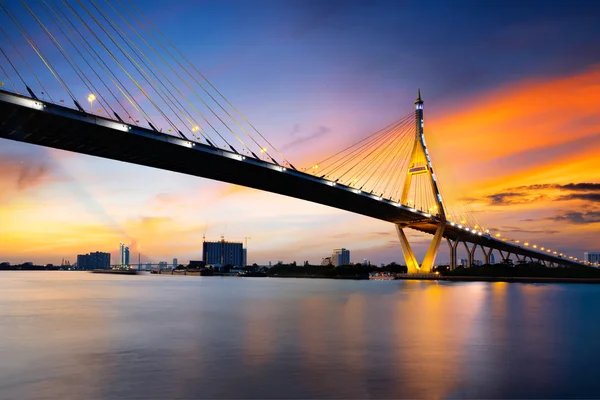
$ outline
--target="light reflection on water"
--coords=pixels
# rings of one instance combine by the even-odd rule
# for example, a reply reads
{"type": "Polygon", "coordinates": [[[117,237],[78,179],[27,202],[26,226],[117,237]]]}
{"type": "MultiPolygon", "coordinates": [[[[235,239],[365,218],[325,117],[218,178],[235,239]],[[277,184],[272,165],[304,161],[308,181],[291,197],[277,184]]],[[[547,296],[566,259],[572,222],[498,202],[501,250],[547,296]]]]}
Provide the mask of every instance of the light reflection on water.
{"type": "Polygon", "coordinates": [[[157,276],[145,275],[133,277],[97,275],[73,272],[1,272],[0,285],[0,398],[395,398],[600,397],[600,380],[596,379],[596,359],[600,353],[599,334],[600,285],[534,285],[495,283],[445,283],[409,281],[344,281],[288,279],[157,276]]]}

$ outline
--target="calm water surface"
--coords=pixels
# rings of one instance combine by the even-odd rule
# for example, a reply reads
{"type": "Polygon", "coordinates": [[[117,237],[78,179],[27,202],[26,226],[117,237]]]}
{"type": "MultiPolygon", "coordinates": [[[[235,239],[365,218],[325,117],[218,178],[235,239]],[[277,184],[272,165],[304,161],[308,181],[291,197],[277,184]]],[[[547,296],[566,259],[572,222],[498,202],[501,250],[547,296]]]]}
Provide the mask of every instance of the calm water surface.
{"type": "Polygon", "coordinates": [[[600,355],[600,285],[547,285],[492,283],[449,283],[388,281],[380,282],[258,278],[191,277],[162,275],[107,276],[78,272],[1,272],[0,277],[0,399],[50,398],[90,399],[219,398],[547,398],[600,397],[598,362],[600,355]]]}

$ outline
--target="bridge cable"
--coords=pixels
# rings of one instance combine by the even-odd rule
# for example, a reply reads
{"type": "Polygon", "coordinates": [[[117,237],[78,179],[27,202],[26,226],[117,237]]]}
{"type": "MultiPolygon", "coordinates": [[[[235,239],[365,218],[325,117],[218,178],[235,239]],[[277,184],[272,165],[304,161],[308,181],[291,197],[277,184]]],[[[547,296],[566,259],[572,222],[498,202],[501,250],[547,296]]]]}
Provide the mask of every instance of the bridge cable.
{"type": "MultiPolygon", "coordinates": [[[[366,137],[355,143],[343,149],[336,153],[317,163],[316,165],[323,164],[332,159],[352,148],[379,135],[384,132],[386,132],[391,129],[399,123],[399,121],[394,121],[394,122],[379,130],[366,137]]],[[[406,116],[399,120],[402,121],[408,118],[414,118],[414,114],[412,113],[406,116]]],[[[310,166],[302,171],[305,171],[311,168],[310,166]]]]}
{"type": "MultiPolygon", "coordinates": [[[[364,167],[356,174],[357,180],[365,178],[365,183],[363,186],[368,184],[382,167],[384,164],[383,160],[387,158],[389,154],[393,154],[394,146],[387,143],[378,146],[363,159],[359,160],[362,162],[366,160],[364,167]],[[372,158],[368,159],[373,154],[374,154],[372,158]]],[[[391,135],[391,141],[400,142],[395,135],[391,135]]],[[[377,179],[375,184],[369,187],[374,191],[377,184],[377,179]]]]}
{"type": "MultiPolygon", "coordinates": [[[[248,146],[232,131],[229,127],[208,105],[201,97],[197,96],[201,101],[224,126],[236,137],[245,148],[249,150],[248,146]]],[[[213,129],[227,144],[235,153],[238,153],[233,146],[226,141],[214,127],[207,119],[203,117],[205,120],[213,129]]],[[[89,0],[96,9],[102,14],[102,12],[98,8],[94,1],[95,0],[89,0]]],[[[186,86],[190,87],[186,83],[186,86]]]]}
{"type": "MultiPolygon", "coordinates": [[[[62,0],[63,3],[90,33],[119,67],[134,83],[146,98],[150,98],[147,94],[123,66],[116,57],[104,43],[96,34],[73,7],[64,0],[62,0]]],[[[155,127],[154,122],[150,116],[132,95],[126,87],[126,86],[121,83],[125,91],[128,95],[128,99],[137,111],[144,117],[151,127],[155,127]]],[[[111,74],[116,76],[111,70],[111,74]]],[[[158,108],[154,103],[153,105],[158,109],[158,108]]],[[[153,103],[151,99],[149,99],[151,103],[153,103]]],[[[161,114],[163,113],[159,110],[161,114]]],[[[108,67],[109,71],[110,67],[108,67]]]]}
{"type": "MultiPolygon", "coordinates": [[[[69,33],[71,35],[96,63],[99,63],[92,55],[85,45],[85,44],[80,38],[76,36],[74,31],[70,28],[50,5],[45,0],[41,0],[43,4],[38,0],[38,3],[58,28],[63,35],[69,42],[71,45],[94,74],[98,80],[111,95],[131,120],[135,121],[129,112],[113,92],[104,81],[98,72],[81,52],[78,47],[64,31],[56,21],[58,20],[65,28],[69,33]],[[51,11],[54,17],[48,12],[51,11]]],[[[110,106],[110,102],[105,101],[111,109],[117,118],[115,110],[110,106]]],[[[66,18],[66,17],[59,8],[59,12],[66,18]]],[[[100,95],[99,90],[98,93],[100,95]]]]}
{"type": "MultiPolygon", "coordinates": [[[[15,51],[23,61],[38,83],[42,89],[44,94],[45,93],[47,94],[51,101],[53,101],[51,96],[46,89],[25,58],[15,45],[4,29],[0,25],[0,30],[7,39],[15,51]]],[[[9,61],[11,65],[25,86],[26,88],[30,90],[27,84],[12,62],[9,61]]]]}
{"type": "MultiPolygon", "coordinates": [[[[376,151],[381,147],[380,144],[386,142],[390,136],[393,136],[393,129],[391,129],[369,142],[364,143],[345,156],[335,161],[330,165],[323,168],[323,172],[328,171],[325,176],[331,176],[339,170],[343,168],[347,169],[341,171],[340,179],[349,174],[357,167],[361,166],[362,162],[369,157],[370,154],[376,151]],[[346,168],[348,164],[352,164],[349,168],[346,168]]],[[[360,177],[354,178],[358,180],[360,177]]]]}
{"type": "MultiPolygon", "coordinates": [[[[353,169],[361,164],[364,160],[368,158],[370,149],[376,148],[386,141],[392,135],[395,128],[405,122],[401,120],[375,133],[378,136],[371,135],[369,141],[362,140],[336,154],[338,155],[344,151],[353,147],[356,146],[352,151],[323,168],[323,172],[329,170],[325,175],[330,175],[349,164],[354,163],[351,167],[344,172],[340,178],[350,173],[353,169]]],[[[334,155],[325,160],[330,160],[337,155],[334,155]]]]}
{"type": "MultiPolygon", "coordinates": [[[[384,194],[388,192],[388,188],[390,188],[390,199],[392,200],[397,196],[394,196],[396,185],[397,187],[398,182],[405,180],[404,172],[402,166],[406,163],[410,161],[406,159],[411,155],[406,156],[411,145],[411,141],[407,140],[403,140],[405,141],[400,141],[400,145],[397,151],[397,159],[395,163],[391,163],[387,176],[382,180],[386,183],[383,189],[384,194]]],[[[410,135],[414,133],[414,128],[409,131],[410,135]]]]}
{"type": "Polygon", "coordinates": [[[372,148],[375,152],[380,144],[385,142],[389,137],[393,135],[393,127],[372,140],[364,143],[343,157],[333,162],[324,168],[323,171],[329,168],[328,176],[332,174],[351,163],[355,163],[351,168],[346,170],[342,176],[351,172],[353,168],[361,163],[369,155],[367,154],[372,148]]]}
{"type": "MultiPolygon", "coordinates": [[[[111,34],[107,32],[104,28],[89,10],[82,2],[81,0],[76,0],[78,2],[96,23],[119,49],[124,56],[128,59],[141,76],[145,79],[148,84],[152,86],[147,77],[147,74],[123,47],[115,40],[111,34]]],[[[138,88],[155,107],[175,130],[177,130],[176,126],[174,125],[166,115],[156,104],[148,94],[130,74],[126,72],[138,88]]],[[[238,153],[220,134],[205,117],[204,119],[213,129],[227,144],[233,152],[238,153]]],[[[116,30],[113,25],[103,15],[103,17],[109,24],[113,30],[116,30]]],[[[159,92],[155,90],[161,99],[166,103],[166,102],[159,92]]],[[[99,11],[93,0],[90,0],[93,6],[99,11]]]]}
{"type": "MultiPolygon", "coordinates": [[[[400,156],[397,164],[394,169],[394,173],[396,174],[396,178],[393,185],[391,189],[392,198],[398,198],[398,202],[402,199],[398,192],[403,187],[406,180],[407,179],[406,174],[410,165],[411,150],[414,144],[415,129],[414,128],[410,130],[410,134],[413,136],[413,140],[406,140],[402,148],[399,152],[400,156]]],[[[385,190],[387,191],[387,186],[385,190]]]]}
{"type": "MultiPolygon", "coordinates": [[[[100,39],[74,8],[65,0],[61,0],[66,7],[79,21],[103,48],[126,75],[133,81],[135,81],[108,48],[100,39]]],[[[98,57],[122,87],[116,85],[117,87],[130,103],[151,126],[153,121],[151,117],[145,111],[123,83],[118,78],[106,64],[102,58],[98,54],[98,57]]],[[[91,49],[97,54],[91,45],[88,44],[91,49]]]]}
{"type": "MultiPolygon", "coordinates": [[[[154,77],[168,93],[170,95],[166,97],[171,101],[173,101],[175,106],[188,122],[188,124],[185,123],[179,118],[183,125],[189,128],[195,139],[196,137],[196,128],[201,126],[163,82],[162,80],[158,78],[154,72],[146,63],[142,61],[146,67],[154,77]]],[[[117,24],[105,13],[104,17],[110,19],[112,24],[117,27],[121,33],[121,39],[124,40],[123,36],[137,49],[138,59],[140,53],[163,77],[173,87],[177,90],[179,96],[183,98],[193,107],[193,105],[189,101],[169,79],[135,43],[124,31],[120,29],[118,24],[117,24]]],[[[109,5],[130,28],[150,47],[151,47],[147,42],[129,23],[111,4],[107,2],[109,5]]],[[[202,134],[202,130],[198,129],[200,134],[204,137],[207,142],[211,144],[210,136],[202,134]]]]}
{"type": "MultiPolygon", "coordinates": [[[[345,172],[346,175],[357,167],[359,167],[359,171],[355,174],[357,180],[362,179],[376,164],[378,159],[377,155],[373,157],[375,159],[373,160],[368,159],[375,153],[379,154],[378,152],[383,150],[385,151],[388,146],[382,146],[382,142],[385,144],[391,137],[393,140],[394,129],[390,130],[391,135],[387,135],[383,136],[384,141],[374,141],[371,145],[352,159],[359,159],[350,169],[345,172]],[[360,167],[359,166],[364,162],[364,166],[360,167]],[[367,153],[365,156],[365,151],[367,153]]],[[[407,125],[411,121],[406,121],[400,124],[407,125]]],[[[367,181],[362,187],[363,187],[367,184],[369,179],[367,181]]]]}
{"type": "MultiPolygon", "coordinates": [[[[52,65],[48,58],[44,55],[42,51],[28,33],[17,17],[9,10],[4,6],[4,2],[0,0],[0,5],[18,29],[29,44],[49,70],[58,82],[72,99],[76,104],[78,104],[74,95],[68,87],[65,82],[60,75],[55,69],[52,65]]],[[[51,97],[49,93],[48,94],[51,101],[54,102],[51,97]]]]}
{"type": "MultiPolygon", "coordinates": [[[[104,12],[91,0],[90,1],[92,4],[101,14],[105,20],[107,20],[113,29],[118,30],[118,34],[124,42],[129,41],[135,48],[135,50],[128,45],[133,54],[136,54],[140,60],[148,70],[164,89],[168,93],[167,97],[184,117],[188,121],[188,125],[179,118],[182,124],[189,128],[195,137],[195,127],[200,125],[185,108],[177,98],[163,82],[140,56],[141,55],[147,62],[151,64],[154,69],[159,72],[162,76],[193,109],[206,121],[206,119],[193,105],[186,97],[156,65],[119,26],[108,14],[104,12]]],[[[111,4],[107,2],[111,7],[125,22],[154,52],[156,52],[149,44],[122,16],[111,4]]],[[[205,137],[210,145],[210,139],[205,137]]],[[[205,135],[200,132],[200,134],[205,135]]]]}
{"type": "Polygon", "coordinates": [[[89,79],[85,75],[81,70],[56,38],[49,30],[46,26],[26,3],[24,0],[20,0],[23,5],[57,48],[61,54],[87,89],[93,93],[98,93],[98,101],[103,110],[109,115],[107,108],[114,112],[108,103],[89,79]]]}
{"type": "MultiPolygon", "coordinates": [[[[145,72],[130,55],[114,38],[104,27],[93,14],[85,5],[81,0],[76,0],[79,4],[109,38],[114,45],[124,54],[126,58],[134,67],[146,82],[151,86],[153,85],[148,79],[145,72]]],[[[124,71],[130,78],[140,91],[150,102],[162,116],[168,124],[172,126],[173,129],[177,130],[176,126],[162,109],[157,104],[130,73],[124,69],[124,71]]],[[[156,92],[166,105],[166,103],[159,92],[155,90],[156,92]]],[[[109,54],[116,60],[117,60],[112,53],[109,54]]],[[[156,130],[158,129],[151,124],[151,127],[156,130]]]]}
{"type": "MultiPolygon", "coordinates": [[[[4,51],[2,47],[0,45],[0,50],[8,62],[24,84],[26,85],[22,77],[17,70],[8,56],[4,51]]],[[[7,77],[7,78],[13,87],[16,93],[20,94],[19,90],[17,89],[9,75],[1,64],[0,63],[0,68],[7,77]]]]}
{"type": "MultiPolygon", "coordinates": [[[[390,164],[394,164],[395,160],[398,155],[398,151],[401,147],[403,143],[403,140],[399,140],[396,136],[393,141],[394,142],[387,146],[387,151],[381,154],[381,161],[378,166],[371,174],[371,176],[366,180],[369,181],[375,177],[375,182],[372,187],[375,193],[380,193],[380,183],[388,177],[391,170],[390,164]],[[382,169],[383,167],[383,171],[377,176],[378,171],[382,169]],[[386,160],[391,160],[387,162],[386,160]]],[[[377,163],[378,159],[373,160],[373,164],[377,163]]],[[[381,198],[385,194],[385,190],[381,194],[381,198]]]]}
{"type": "MultiPolygon", "coordinates": [[[[139,13],[158,34],[162,36],[166,43],[170,45],[182,58],[216,93],[223,98],[228,105],[239,115],[243,118],[246,123],[272,148],[273,148],[286,163],[295,170],[296,168],[284,157],[282,153],[278,151],[276,147],[271,144],[268,139],[264,137],[251,122],[218,90],[173,44],[154,24],[149,18],[144,15],[138,7],[129,0],[128,0],[129,4],[139,13]]],[[[176,61],[201,88],[208,94],[208,93],[192,74],[183,67],[160,42],[156,39],[152,33],[146,30],[168,54],[172,56],[176,61]]],[[[266,152],[267,156],[275,163],[277,163],[273,157],[266,152]]],[[[138,21],[142,27],[144,26],[138,21]]],[[[116,0],[120,3],[120,0],[116,0]]]]}
{"type": "MultiPolygon", "coordinates": [[[[231,129],[212,109],[197,93],[189,84],[162,56],[123,16],[108,0],[105,1],[133,31],[160,59],[184,84],[211,112],[214,116],[218,118],[223,125],[235,136],[254,157],[258,159],[258,157],[231,129]]],[[[210,93],[204,90],[221,108],[251,139],[258,146],[262,148],[244,129],[214,98],[210,93]]],[[[153,36],[125,6],[119,1],[119,4],[128,12],[130,16],[138,22],[142,28],[152,36],[153,36]]],[[[167,80],[178,92],[181,96],[185,98],[178,88],[170,81],[166,75],[159,70],[159,71],[167,80]]],[[[155,37],[155,41],[169,54],[169,52],[155,37]]],[[[197,112],[200,113],[186,98],[187,103],[197,112]]],[[[173,57],[178,64],[185,70],[185,67],[183,66],[173,57]]],[[[199,86],[204,89],[200,84],[199,86]]]]}
{"type": "MultiPolygon", "coordinates": [[[[102,70],[123,96],[140,115],[143,118],[149,118],[143,110],[135,98],[112,70],[94,48],[86,38],[75,25],[71,19],[57,4],[54,0],[49,0],[53,5],[52,9],[56,8],[63,17],[66,22],[68,22],[69,26],[63,23],[67,29],[83,46],[86,52],[92,59],[102,70]],[[73,34],[77,32],[77,37],[73,34]]],[[[132,124],[139,123],[121,103],[110,89],[109,89],[104,80],[99,77],[99,79],[109,91],[132,121],[132,124]]],[[[67,9],[90,31],[89,27],[85,23],[72,7],[67,3],[65,3],[67,9]]]]}
{"type": "MultiPolygon", "coordinates": [[[[183,120],[180,114],[182,114],[184,119],[188,120],[188,123],[193,126],[197,126],[197,123],[192,121],[184,115],[186,111],[182,112],[181,107],[178,107],[173,100],[180,104],[172,93],[156,75],[154,72],[142,58],[139,53],[152,63],[139,48],[114,22],[110,16],[106,16],[104,12],[98,8],[94,2],[91,0],[90,1],[94,7],[128,47],[132,54],[134,54],[152,75],[151,78],[136,61],[135,65],[144,73],[145,79],[153,88],[170,110],[184,126],[189,126],[183,120]],[[157,90],[157,80],[165,90],[157,90]],[[131,42],[136,49],[132,48],[128,41],[131,42]],[[177,109],[177,113],[173,108],[173,107],[177,109]],[[152,81],[151,84],[148,80],[152,81]]],[[[173,123],[172,125],[173,129],[181,136],[185,139],[188,139],[177,128],[173,123]]],[[[128,54],[134,62],[133,57],[128,54]]]]}
{"type": "MultiPolygon", "coordinates": [[[[411,134],[413,130],[409,123],[407,124],[401,129],[399,137],[394,138],[395,144],[385,145],[387,146],[382,146],[382,151],[370,164],[378,166],[371,173],[367,181],[370,181],[385,164],[385,159],[389,158],[389,155],[392,154],[392,160],[398,155],[396,151],[404,141],[404,137],[407,133],[411,134]],[[408,124],[408,130],[406,129],[407,127],[408,124]]],[[[373,191],[378,191],[378,185],[381,180],[385,174],[379,174],[379,178],[375,182],[373,186],[373,191]]]]}

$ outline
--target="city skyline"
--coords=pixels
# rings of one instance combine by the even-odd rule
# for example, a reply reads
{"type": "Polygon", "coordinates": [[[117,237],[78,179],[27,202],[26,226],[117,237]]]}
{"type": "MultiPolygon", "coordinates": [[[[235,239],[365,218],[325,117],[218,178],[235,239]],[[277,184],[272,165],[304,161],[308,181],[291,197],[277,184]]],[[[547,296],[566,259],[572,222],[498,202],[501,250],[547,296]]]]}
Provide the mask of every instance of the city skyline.
{"type": "MultiPolygon", "coordinates": [[[[490,10],[474,7],[480,22],[469,21],[468,28],[480,31],[482,40],[492,40],[499,46],[495,55],[447,21],[420,36],[418,44],[392,35],[412,32],[401,25],[419,10],[408,8],[406,16],[388,17],[384,9],[334,2],[335,6],[300,7],[297,18],[270,1],[252,12],[259,18],[233,33],[228,30],[247,9],[240,3],[229,20],[222,4],[208,2],[194,9],[215,17],[219,24],[203,18],[202,31],[216,43],[201,38],[195,42],[183,37],[194,22],[177,6],[160,16],[156,2],[143,5],[153,21],[160,20],[161,27],[293,163],[303,168],[410,112],[417,86],[422,88],[425,105],[425,130],[434,165],[446,182],[452,182],[446,201],[469,200],[476,214],[485,210],[481,221],[495,233],[553,248],[577,257],[598,249],[593,237],[600,221],[597,155],[600,150],[600,56],[590,51],[599,41],[585,32],[600,29],[589,20],[550,7],[536,17],[530,7],[502,9],[507,22],[481,26],[494,14],[490,10]],[[468,55],[461,64],[444,51],[438,40],[442,34],[465,35],[457,52],[468,55]],[[553,49],[542,48],[534,61],[520,54],[549,40],[553,49]],[[239,66],[230,55],[239,49],[250,62],[239,66]],[[433,66],[437,58],[452,67],[442,72],[433,66]],[[375,28],[378,22],[390,23],[387,35],[375,28]],[[557,34],[571,27],[569,41],[557,34]],[[297,31],[285,26],[277,19],[285,17],[297,31]],[[397,55],[386,54],[397,47],[403,50],[397,55]],[[414,59],[427,68],[415,69],[414,59]]],[[[368,258],[376,263],[403,260],[393,225],[322,206],[236,186],[117,162],[5,141],[0,142],[0,183],[6,190],[0,197],[0,258],[18,261],[55,261],[93,249],[107,250],[107,244],[122,241],[134,252],[159,260],[201,258],[203,233],[215,238],[222,234],[237,240],[252,236],[249,263],[265,264],[270,260],[309,260],[317,264],[320,254],[341,246],[351,248],[356,259],[368,258]]],[[[444,22],[440,6],[430,14],[430,21],[444,22]]],[[[437,258],[440,264],[448,260],[445,244],[437,258]]],[[[415,248],[422,256],[424,245],[415,248]]]]}

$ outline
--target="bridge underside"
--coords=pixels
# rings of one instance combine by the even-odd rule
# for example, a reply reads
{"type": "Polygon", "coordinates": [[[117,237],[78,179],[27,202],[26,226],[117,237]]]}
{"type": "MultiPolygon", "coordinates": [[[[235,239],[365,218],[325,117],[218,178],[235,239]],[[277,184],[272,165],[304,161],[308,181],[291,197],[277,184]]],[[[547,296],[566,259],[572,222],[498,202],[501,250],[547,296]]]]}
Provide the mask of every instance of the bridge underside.
{"type": "MultiPolygon", "coordinates": [[[[206,145],[192,142],[148,129],[122,124],[115,121],[6,92],[0,90],[0,138],[12,140],[176,172],[235,184],[314,202],[389,222],[430,234],[434,234],[440,221],[435,218],[366,193],[356,193],[356,190],[287,168],[206,145]]],[[[480,236],[447,224],[444,237],[456,242],[467,242],[521,256],[564,265],[580,265],[579,263],[545,254],[485,236],[480,236]]]]}

